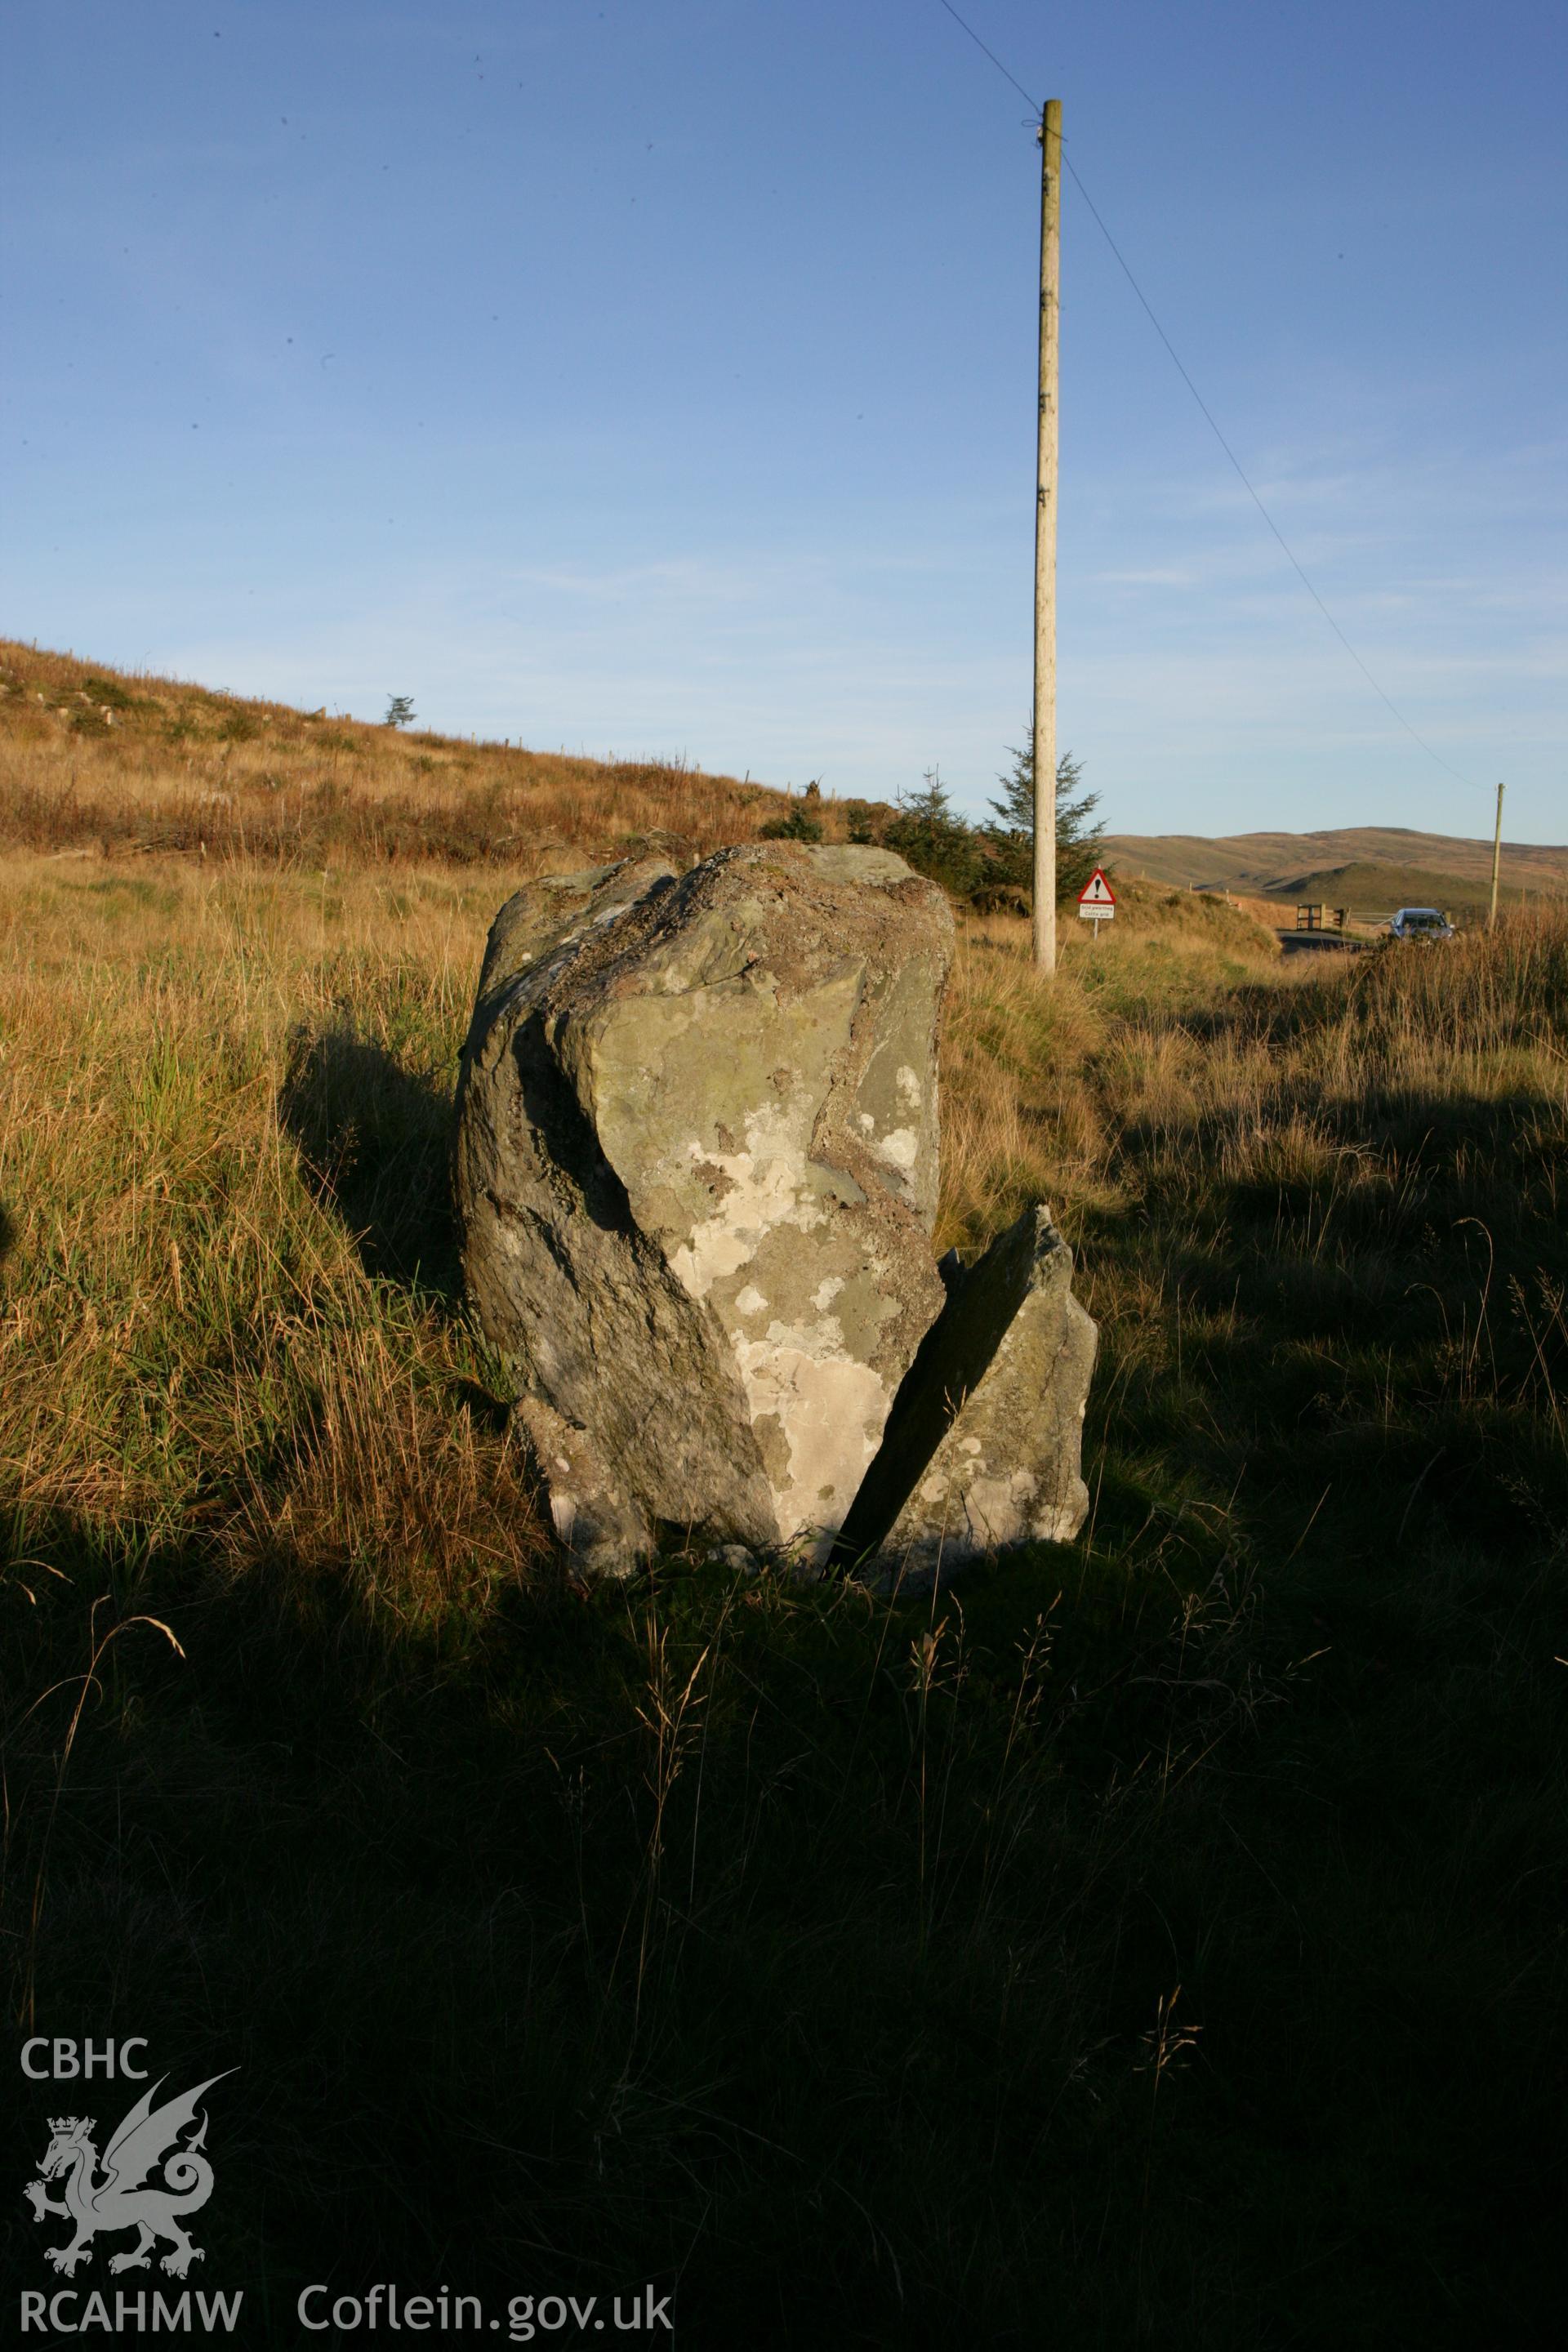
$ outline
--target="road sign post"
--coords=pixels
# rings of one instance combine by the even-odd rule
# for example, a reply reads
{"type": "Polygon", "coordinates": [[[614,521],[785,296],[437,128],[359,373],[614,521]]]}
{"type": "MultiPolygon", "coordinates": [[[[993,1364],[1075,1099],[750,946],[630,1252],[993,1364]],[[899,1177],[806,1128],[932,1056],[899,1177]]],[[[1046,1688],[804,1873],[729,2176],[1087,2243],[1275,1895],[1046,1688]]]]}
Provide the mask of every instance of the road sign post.
{"type": "Polygon", "coordinates": [[[1078,912],[1080,919],[1088,920],[1093,925],[1092,942],[1097,947],[1100,924],[1114,919],[1116,908],[1115,896],[1102,869],[1097,867],[1078,898],[1078,912]]]}

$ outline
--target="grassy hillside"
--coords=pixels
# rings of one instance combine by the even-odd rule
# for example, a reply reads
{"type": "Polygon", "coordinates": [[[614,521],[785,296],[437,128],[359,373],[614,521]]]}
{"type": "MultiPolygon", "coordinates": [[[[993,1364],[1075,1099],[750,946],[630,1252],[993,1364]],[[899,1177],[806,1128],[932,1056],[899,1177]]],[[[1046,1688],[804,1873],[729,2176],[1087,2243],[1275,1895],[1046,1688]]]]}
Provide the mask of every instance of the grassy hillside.
{"type": "MultiPolygon", "coordinates": [[[[1471,908],[1484,908],[1489,897],[1492,844],[1393,828],[1363,827],[1300,835],[1260,833],[1221,837],[1110,835],[1105,850],[1118,868],[1177,887],[1214,887],[1288,903],[1310,898],[1384,915],[1402,904],[1430,903],[1471,908]]],[[[1509,901],[1568,893],[1568,848],[1503,843],[1500,895],[1509,901]]]]}
{"type": "MultiPolygon", "coordinates": [[[[747,1578],[680,1552],[624,1589],[583,1591],[555,1553],[507,1422],[508,1384],[458,1296],[446,1178],[452,1077],[489,916],[537,856],[470,849],[476,776],[456,745],[442,790],[459,855],[392,858],[362,813],[323,866],[257,845],[0,857],[0,1966],[13,2029],[144,2036],[182,2082],[240,2067],[212,2096],[204,2285],[246,2286],[248,2341],[296,2347],[301,2284],[536,2295],[668,2290],[685,2345],[1240,2347],[1540,2341],[1560,2306],[1562,1822],[1568,1800],[1568,926],[1538,914],[1438,956],[1393,949],[1301,978],[1258,926],[1221,904],[1133,885],[1114,932],[1041,986],[1016,922],[966,922],[946,1017],[942,1245],[976,1245],[1032,1199],[1053,1201],[1104,1343],[1086,1429],[1089,1526],[921,1602],[747,1578]]],[[[548,784],[589,841],[616,835],[633,783],[568,761],[548,784]]],[[[0,2215],[6,2286],[55,2284],[17,2198],[0,2215]]],[[[123,772],[150,830],[183,791],[153,739],[123,772]]],[[[48,2086],[0,2121],[5,2179],[33,2177],[48,2086]]],[[[750,812],[731,783],[699,779],[666,809],[750,812]]],[[[385,800],[411,793],[417,740],[386,747],[385,800]]],[[[79,785],[117,824],[116,772],[82,764],[79,785]]]]}
{"type": "MultiPolygon", "coordinates": [[[[662,759],[606,763],[388,727],[231,696],[179,681],[110,672],[76,659],[0,639],[0,845],[60,854],[94,847],[123,856],[165,852],[303,866],[442,861],[535,872],[614,856],[640,842],[670,837],[699,854],[753,836],[789,805],[784,794],[662,759]]],[[[845,808],[830,799],[821,806],[826,838],[845,838],[845,808]]]]}

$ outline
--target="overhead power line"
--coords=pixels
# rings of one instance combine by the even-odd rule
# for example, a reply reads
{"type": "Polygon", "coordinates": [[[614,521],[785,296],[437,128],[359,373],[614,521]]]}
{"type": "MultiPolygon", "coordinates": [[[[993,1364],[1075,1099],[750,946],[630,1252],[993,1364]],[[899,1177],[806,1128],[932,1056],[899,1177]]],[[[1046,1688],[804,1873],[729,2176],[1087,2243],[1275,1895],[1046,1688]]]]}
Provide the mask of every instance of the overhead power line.
{"type": "MultiPolygon", "coordinates": [[[[1065,165],[1111,252],[1191,395],[1265,522],[1321,615],[1372,689],[1411,740],[1448,775],[1470,789],[1469,781],[1454,769],[1416,730],[1384,689],[1335,618],[1289,545],[1202,395],[1069,157],[1064,156],[1065,165]]],[[[938,0],[943,9],[1042,120],[1044,108],[1018,80],[949,0],[938,0]]]]}
{"type": "Polygon", "coordinates": [[[1041,114],[1042,107],[1013,75],[1004,63],[951,4],[951,0],[940,0],[940,4],[967,35],[1033,109],[1037,116],[1041,114]]]}

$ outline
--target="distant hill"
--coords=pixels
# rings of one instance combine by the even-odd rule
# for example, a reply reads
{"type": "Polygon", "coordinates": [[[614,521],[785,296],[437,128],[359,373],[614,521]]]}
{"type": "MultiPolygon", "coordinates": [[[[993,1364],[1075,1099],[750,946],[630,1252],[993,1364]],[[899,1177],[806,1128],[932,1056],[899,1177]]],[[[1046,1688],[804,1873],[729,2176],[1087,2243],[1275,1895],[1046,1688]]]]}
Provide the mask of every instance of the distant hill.
{"type": "MultiPolygon", "coordinates": [[[[1357,914],[1387,913],[1402,904],[1434,903],[1462,911],[1484,905],[1489,891],[1492,844],[1487,839],[1456,838],[1404,828],[1356,827],[1302,834],[1256,833],[1226,836],[1107,835],[1103,845],[1110,865],[1177,887],[1218,889],[1288,907],[1308,899],[1345,906],[1357,914]]],[[[1503,842],[1500,877],[1504,896],[1568,893],[1568,847],[1503,842]]]]}

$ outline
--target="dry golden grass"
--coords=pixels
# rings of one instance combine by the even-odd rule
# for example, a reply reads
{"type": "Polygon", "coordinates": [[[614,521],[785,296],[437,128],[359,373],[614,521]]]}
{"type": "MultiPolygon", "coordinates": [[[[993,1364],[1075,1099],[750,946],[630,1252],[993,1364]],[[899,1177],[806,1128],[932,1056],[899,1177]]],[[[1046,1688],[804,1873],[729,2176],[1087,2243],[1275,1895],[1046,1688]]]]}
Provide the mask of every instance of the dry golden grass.
{"type": "MultiPolygon", "coordinates": [[[[10,1258],[0,1349],[0,1477],[18,1528],[57,1519],[149,1549],[198,1539],[237,1563],[277,1550],[331,1566],[395,1614],[462,1614],[494,1578],[537,1565],[541,1532],[495,1399],[505,1387],[458,1307],[445,1187],[450,1085],[488,923],[503,897],[529,877],[667,836],[689,856],[754,835],[780,796],[667,763],[602,765],[308,715],[163,678],[116,675],[15,644],[0,646],[0,1213],[10,1258]]],[[[950,1133],[944,1232],[980,1235],[1053,1174],[1071,1137],[1084,1182],[1100,1129],[1088,1097],[1063,1087],[1042,1169],[1042,1098],[1028,1068],[1043,1018],[1015,923],[971,921],[950,1019],[950,1133]]],[[[1132,884],[1115,935],[1096,947],[1068,921],[1056,1045],[1079,1055],[1121,993],[1267,960],[1273,942],[1227,910],[1132,884]]],[[[816,805],[829,837],[844,835],[844,806],[816,805]]]]}
{"type": "Polygon", "coordinates": [[[1184,1020],[1237,984],[1280,972],[1280,950],[1272,931],[1222,902],[1119,878],[1117,917],[1097,940],[1084,922],[1063,919],[1058,974],[1046,981],[1032,967],[1027,923],[1000,916],[963,923],[942,1038],[943,1133],[939,1247],[977,1245],[1034,1200],[1063,1204],[1110,1199],[1117,1130],[1159,1093],[1170,1095],[1193,1056],[1184,1020]]]}
{"type": "Polygon", "coordinates": [[[77,862],[16,859],[0,867],[0,1191],[7,1248],[0,1346],[0,1475],[15,1525],[58,1518],[150,1547],[201,1538],[239,1562],[277,1549],[339,1569],[400,1614],[417,1616],[534,1559],[538,1530],[485,1385],[489,1370],[446,1293],[450,1264],[420,1265],[442,1244],[452,1042],[461,1032],[497,881],[430,877],[333,885],[241,868],[205,872],[145,860],[133,874],[92,856],[77,862]],[[390,1200],[359,1200],[355,1168],[368,1150],[390,1200]],[[355,1241],[360,1204],[390,1262],[384,1274],[355,1241]]]}
{"type": "MultiPolygon", "coordinates": [[[[0,845],[64,854],[92,848],[140,856],[171,851],[203,857],[237,857],[306,868],[434,860],[491,865],[529,874],[618,856],[632,843],[669,835],[697,855],[755,837],[760,825],[788,810],[786,795],[667,759],[605,763],[298,711],[286,706],[218,694],[176,680],[111,670],[0,639],[0,845]]],[[[815,805],[827,838],[845,838],[845,805],[830,799],[815,805]]]]}
{"type": "MultiPolygon", "coordinates": [[[[16,858],[0,866],[0,1201],[10,1237],[5,1321],[0,1328],[0,1471],[12,1508],[161,1541],[202,1537],[239,1560],[278,1547],[337,1567],[395,1611],[437,1613],[540,1558],[540,1528],[502,1431],[504,1383],[458,1302],[445,1182],[451,1083],[490,915],[529,869],[281,874],[258,863],[89,856],[16,858]]],[[[1117,934],[1095,944],[1071,930],[1054,985],[1034,975],[1024,925],[999,918],[965,923],[944,1025],[944,1165],[938,1245],[976,1245],[1032,1200],[1050,1198],[1069,1234],[1129,1205],[1127,1138],[1158,1132],[1191,1155],[1194,1195],[1355,1156],[1324,1139],[1378,1083],[1489,1094],[1541,1080],[1542,1046],[1508,1027],[1495,948],[1469,945],[1464,1015],[1443,1013],[1459,965],[1402,960],[1406,1002],[1391,1034],[1346,1017],[1355,992],[1290,1035],[1289,1008],[1313,994],[1303,982],[1273,981],[1275,943],[1244,919],[1175,894],[1131,894],[1117,934]],[[1233,1001],[1252,982],[1257,1008],[1233,1001]]]]}
{"type": "MultiPolygon", "coordinates": [[[[238,1564],[277,1549],[333,1568],[394,1613],[437,1619],[542,1559],[541,1528],[504,1430],[505,1374],[488,1360],[458,1303],[445,1181],[451,1082],[489,918],[519,882],[661,827],[699,851],[752,832],[766,803],[729,780],[454,745],[215,697],[163,680],[108,681],[75,662],[10,649],[15,677],[0,709],[10,761],[0,817],[107,838],[0,865],[0,1207],[10,1259],[0,1345],[0,1477],[20,1525],[53,1515],[148,1546],[200,1538],[238,1564]],[[196,856],[171,856],[159,828],[195,838],[196,856]],[[460,835],[460,863],[423,854],[460,835]]],[[[1026,926],[1007,917],[966,918],[943,1030],[944,1157],[938,1246],[976,1246],[1031,1201],[1049,1198],[1071,1238],[1089,1243],[1085,1278],[1102,1309],[1147,1321],[1141,1272],[1122,1297],[1094,1248],[1096,1227],[1138,1213],[1151,1177],[1203,1199],[1299,1184],[1348,1197],[1388,1180],[1373,1106],[1386,1097],[1479,1101],[1561,1094],[1561,1044],[1546,1013],[1562,939],[1546,919],[1438,954],[1370,958],[1353,973],[1283,971],[1271,930],[1223,900],[1130,881],[1106,935],[1065,918],[1060,975],[1042,984],[1028,963],[1026,926]]]]}
{"type": "MultiPolygon", "coordinates": [[[[489,922],[499,902],[530,872],[436,867],[283,873],[256,861],[105,858],[15,856],[0,864],[0,1193],[9,1249],[0,1349],[0,1483],[20,1524],[57,1517],[150,1548],[200,1538],[238,1563],[279,1550],[346,1572],[364,1594],[403,1614],[465,1613],[486,1581],[538,1564],[540,1527],[504,1426],[505,1381],[466,1321],[458,1298],[446,1189],[450,1092],[489,922]]],[[[1040,1192],[1094,1192],[1114,1110],[1071,1074],[1123,1056],[1120,1092],[1137,1099],[1163,1045],[1112,1048],[1113,999],[1162,982],[1180,1002],[1214,982],[1214,931],[1174,903],[1172,931],[1068,947],[1054,997],[1033,978],[1024,926],[995,919],[964,928],[947,1028],[947,1143],[942,1240],[982,1237],[1040,1192]]]]}

